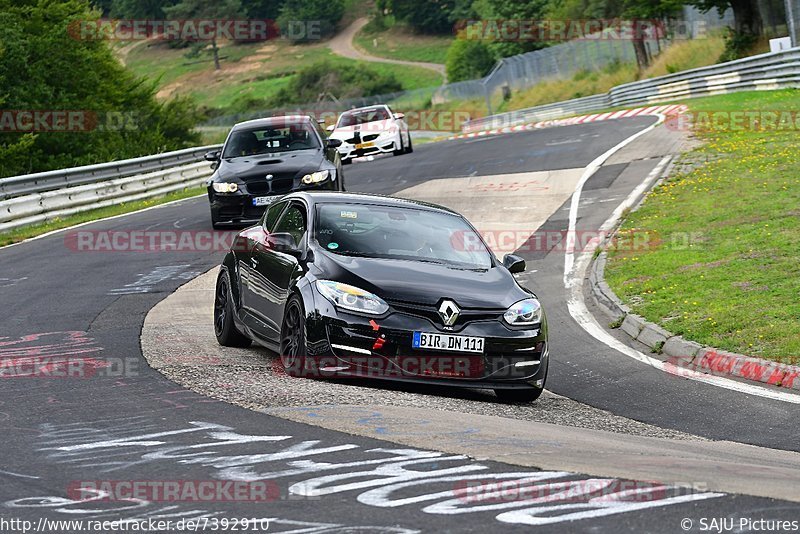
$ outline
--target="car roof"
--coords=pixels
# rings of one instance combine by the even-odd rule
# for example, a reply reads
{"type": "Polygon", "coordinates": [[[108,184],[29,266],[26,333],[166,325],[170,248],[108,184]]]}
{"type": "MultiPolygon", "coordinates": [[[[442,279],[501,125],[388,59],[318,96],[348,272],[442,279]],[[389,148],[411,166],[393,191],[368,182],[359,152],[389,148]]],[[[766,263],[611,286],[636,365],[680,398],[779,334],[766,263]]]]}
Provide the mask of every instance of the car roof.
{"type": "Polygon", "coordinates": [[[284,115],[280,116],[275,116],[250,120],[238,123],[233,126],[232,130],[237,130],[245,128],[260,127],[267,127],[275,125],[277,123],[284,123],[288,121],[291,121],[299,123],[311,123],[312,121],[311,117],[304,115],[284,115]]]}
{"type": "Polygon", "coordinates": [[[342,112],[342,114],[349,113],[364,111],[370,110],[374,110],[378,108],[383,108],[387,109],[389,107],[385,104],[375,104],[375,105],[359,107],[360,108],[353,108],[342,112]]]}
{"type": "Polygon", "coordinates": [[[311,205],[327,203],[360,204],[378,205],[390,207],[413,208],[423,209],[427,211],[436,211],[460,216],[460,214],[446,207],[426,202],[388,196],[360,193],[312,191],[314,192],[303,191],[287,194],[282,200],[302,199],[311,205]]]}

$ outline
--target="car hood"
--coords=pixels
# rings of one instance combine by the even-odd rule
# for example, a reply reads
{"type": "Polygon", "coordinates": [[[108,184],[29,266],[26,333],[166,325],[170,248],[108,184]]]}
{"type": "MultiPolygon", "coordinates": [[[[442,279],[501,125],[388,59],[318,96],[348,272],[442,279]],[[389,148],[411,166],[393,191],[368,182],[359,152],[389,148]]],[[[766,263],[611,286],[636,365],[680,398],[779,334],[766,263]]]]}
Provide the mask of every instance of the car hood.
{"type": "Polygon", "coordinates": [[[386,120],[369,122],[345,127],[336,128],[330,135],[331,138],[342,139],[350,138],[357,131],[363,134],[377,134],[392,130],[395,126],[391,120],[386,120]]]}
{"type": "Polygon", "coordinates": [[[328,279],[352,285],[373,293],[389,301],[435,306],[444,298],[452,299],[462,308],[485,309],[505,309],[516,302],[533,295],[518,285],[512,275],[504,268],[496,267],[483,271],[462,270],[420,261],[351,257],[333,254],[317,248],[314,264],[316,276],[321,279],[328,279]]]}
{"type": "Polygon", "coordinates": [[[226,159],[222,161],[217,173],[220,179],[228,179],[237,178],[247,181],[248,178],[255,177],[262,178],[268,174],[293,175],[317,171],[323,166],[324,157],[322,151],[317,149],[274,153],[270,154],[226,159]]]}

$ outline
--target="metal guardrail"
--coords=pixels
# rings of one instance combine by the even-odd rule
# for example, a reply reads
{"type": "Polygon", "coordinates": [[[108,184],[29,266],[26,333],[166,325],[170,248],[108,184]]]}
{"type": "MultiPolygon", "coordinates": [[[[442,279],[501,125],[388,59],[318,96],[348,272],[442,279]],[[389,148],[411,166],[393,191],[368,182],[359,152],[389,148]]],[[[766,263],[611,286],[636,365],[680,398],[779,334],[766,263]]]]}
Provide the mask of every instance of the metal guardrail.
{"type": "Polygon", "coordinates": [[[764,54],[715,65],[616,86],[607,93],[495,115],[470,121],[463,126],[464,133],[511,126],[624,106],[650,104],[745,90],[764,90],[786,88],[800,88],[800,47],[783,51],[764,54]]]}
{"type": "Polygon", "coordinates": [[[149,173],[140,174],[45,192],[28,194],[0,201],[0,233],[29,225],[45,222],[53,219],[122,203],[142,200],[189,188],[202,186],[213,172],[210,162],[203,161],[181,166],[164,169],[149,173]]]}
{"type": "Polygon", "coordinates": [[[210,145],[169,152],[151,156],[122,160],[99,164],[4,178],[0,178],[0,199],[7,199],[26,194],[46,192],[63,188],[96,183],[118,178],[162,170],[201,160],[206,151],[219,149],[222,145],[210,145]]]}

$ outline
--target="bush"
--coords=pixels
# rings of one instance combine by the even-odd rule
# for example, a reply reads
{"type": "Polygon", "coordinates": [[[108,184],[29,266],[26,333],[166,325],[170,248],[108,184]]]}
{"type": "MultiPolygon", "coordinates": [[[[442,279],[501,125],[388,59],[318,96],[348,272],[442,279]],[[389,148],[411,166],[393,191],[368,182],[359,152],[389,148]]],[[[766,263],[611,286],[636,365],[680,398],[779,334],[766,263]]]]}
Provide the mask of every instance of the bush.
{"type": "Polygon", "coordinates": [[[449,83],[480,78],[486,75],[494,65],[495,59],[490,49],[482,41],[461,39],[456,39],[448,49],[446,60],[447,75],[449,83]]]}
{"type": "Polygon", "coordinates": [[[720,63],[731,61],[745,57],[749,54],[750,50],[755,46],[757,39],[755,35],[737,32],[730,29],[728,33],[725,37],[725,49],[719,59],[720,63]]]}
{"type": "Polygon", "coordinates": [[[315,40],[319,37],[328,37],[334,33],[337,25],[345,14],[345,5],[344,0],[293,0],[283,5],[276,23],[281,29],[282,35],[286,35],[294,42],[307,42],[315,40]],[[314,31],[305,31],[318,24],[319,35],[315,35],[314,31]]]}
{"type": "Polygon", "coordinates": [[[338,99],[344,99],[398,92],[402,90],[402,84],[394,75],[382,73],[372,68],[361,66],[357,68],[344,68],[329,61],[323,61],[310,66],[299,71],[286,87],[282,88],[269,103],[273,107],[316,102],[323,93],[332,95],[338,99]]]}

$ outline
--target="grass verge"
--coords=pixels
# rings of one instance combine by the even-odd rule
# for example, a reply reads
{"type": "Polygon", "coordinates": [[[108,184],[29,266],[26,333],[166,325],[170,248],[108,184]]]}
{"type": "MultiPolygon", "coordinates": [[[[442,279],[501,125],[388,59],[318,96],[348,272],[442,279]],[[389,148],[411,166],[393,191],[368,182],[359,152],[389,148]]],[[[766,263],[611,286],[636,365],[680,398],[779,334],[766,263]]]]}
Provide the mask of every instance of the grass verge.
{"type": "Polygon", "coordinates": [[[395,23],[390,23],[388,29],[375,32],[369,24],[354,37],[354,44],[363,51],[374,56],[407,61],[445,64],[447,50],[454,40],[454,36],[432,36],[415,34],[403,26],[395,23]]]}
{"type": "Polygon", "coordinates": [[[47,222],[24,227],[0,234],[0,247],[23,241],[49,232],[73,226],[79,224],[136,211],[173,201],[188,198],[202,194],[206,192],[205,187],[197,187],[178,191],[159,197],[101,208],[62,218],[57,218],[47,222]]]}
{"type": "MultiPolygon", "coordinates": [[[[763,130],[723,127],[694,132],[707,143],[684,157],[684,162],[696,162],[690,170],[676,174],[653,191],[639,210],[629,215],[621,229],[647,231],[652,245],[641,250],[611,250],[605,276],[612,289],[638,314],[686,338],[718,348],[793,364],[800,363],[800,192],[800,138],[794,123],[791,128],[763,130]]],[[[745,92],[688,101],[693,112],[797,112],[798,89],[764,92],[745,92]]]]}

